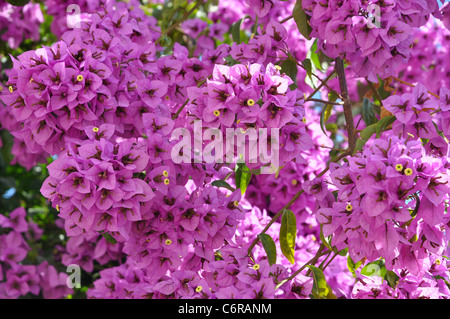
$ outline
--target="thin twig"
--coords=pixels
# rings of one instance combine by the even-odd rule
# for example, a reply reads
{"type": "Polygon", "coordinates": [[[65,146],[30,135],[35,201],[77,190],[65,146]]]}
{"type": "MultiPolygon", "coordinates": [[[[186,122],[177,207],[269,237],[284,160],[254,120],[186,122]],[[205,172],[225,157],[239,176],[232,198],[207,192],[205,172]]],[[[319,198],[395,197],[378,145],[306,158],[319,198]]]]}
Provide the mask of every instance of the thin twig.
{"type": "Polygon", "coordinates": [[[180,114],[187,104],[188,104],[190,100],[189,97],[177,111],[173,116],[172,119],[173,120],[177,119],[180,114]]]}
{"type": "Polygon", "coordinates": [[[339,83],[342,97],[344,104],[344,116],[346,121],[348,140],[348,155],[352,154],[356,146],[357,135],[355,130],[352,111],[352,106],[350,102],[346,78],[345,73],[343,59],[337,58],[335,62],[335,68],[338,75],[339,83]]]}
{"type": "MultiPolygon", "coordinates": [[[[330,87],[327,83],[328,80],[331,79],[332,75],[334,75],[335,72],[331,73],[325,80],[322,80],[319,76],[312,72],[311,74],[317,79],[321,82],[322,86],[326,86],[329,91],[333,93],[341,99],[343,99],[343,98],[340,94],[330,87]]],[[[308,71],[302,63],[297,62],[297,65],[304,69],[304,70],[308,72],[308,71]]],[[[317,93],[318,90],[320,90],[320,85],[317,89],[316,87],[314,94],[317,93]]]]}
{"type": "Polygon", "coordinates": [[[279,22],[281,24],[282,24],[288,21],[293,18],[293,15],[291,15],[287,17],[279,22]]]}
{"type": "Polygon", "coordinates": [[[345,103],[341,102],[335,102],[322,100],[320,99],[319,99],[312,98],[308,99],[308,101],[319,102],[319,103],[335,105],[342,105],[345,103]]]}
{"type": "MultiPolygon", "coordinates": [[[[415,85],[403,80],[396,77],[392,76],[393,79],[401,83],[411,87],[415,87],[415,85]]],[[[440,99],[440,96],[430,91],[428,91],[428,93],[439,99],[440,99]]]]}
{"type": "MultiPolygon", "coordinates": [[[[322,255],[322,252],[325,247],[326,246],[322,243],[319,248],[317,252],[313,258],[312,258],[296,271],[289,277],[288,276],[287,281],[289,281],[293,279],[294,278],[309,265],[314,265],[322,255]]],[[[327,251],[326,253],[328,253],[327,251]]]]}
{"type": "Polygon", "coordinates": [[[333,72],[328,75],[325,79],[321,81],[321,83],[309,96],[305,101],[310,101],[313,96],[330,80],[335,73],[335,70],[333,70],[333,72]]]}
{"type": "Polygon", "coordinates": [[[324,271],[332,261],[336,258],[339,253],[340,252],[335,252],[333,256],[323,268],[322,271],[324,271]]]}

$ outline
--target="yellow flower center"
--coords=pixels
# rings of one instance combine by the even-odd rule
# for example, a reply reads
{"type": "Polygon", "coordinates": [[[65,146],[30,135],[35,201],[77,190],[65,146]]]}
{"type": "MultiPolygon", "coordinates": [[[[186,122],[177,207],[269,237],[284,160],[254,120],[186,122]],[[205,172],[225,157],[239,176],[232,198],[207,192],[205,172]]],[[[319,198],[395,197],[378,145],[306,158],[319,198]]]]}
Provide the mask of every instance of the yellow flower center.
{"type": "Polygon", "coordinates": [[[295,179],[294,178],[291,182],[292,185],[296,186],[298,183],[299,182],[295,179]]]}
{"type": "Polygon", "coordinates": [[[172,240],[168,239],[165,241],[166,246],[167,245],[171,245],[172,244],[172,240]]]}
{"type": "Polygon", "coordinates": [[[8,88],[10,93],[13,93],[14,89],[12,86],[8,86],[10,87],[8,88]]]}
{"type": "Polygon", "coordinates": [[[214,113],[214,115],[218,117],[218,115],[219,117],[221,113],[220,110],[216,110],[212,113],[214,113]]]}
{"type": "Polygon", "coordinates": [[[403,169],[403,165],[401,164],[396,164],[395,169],[396,171],[401,172],[403,169]]]}
{"type": "Polygon", "coordinates": [[[164,183],[165,185],[169,185],[170,181],[167,177],[165,180],[164,178],[164,183]]]}
{"type": "Polygon", "coordinates": [[[281,66],[277,65],[275,65],[275,67],[277,70],[281,70],[282,69],[281,66]]]}
{"type": "Polygon", "coordinates": [[[260,266],[259,264],[255,264],[251,267],[255,270],[257,270],[261,267],[260,266]]]}
{"type": "Polygon", "coordinates": [[[80,82],[84,80],[84,79],[83,75],[78,75],[77,77],[77,81],[80,82]]]}
{"type": "Polygon", "coordinates": [[[162,175],[163,173],[163,176],[167,177],[169,174],[167,171],[163,171],[162,175]]]}
{"type": "Polygon", "coordinates": [[[404,172],[406,176],[411,176],[413,174],[413,170],[410,168],[406,168],[404,172]]]}
{"type": "Polygon", "coordinates": [[[97,133],[99,130],[99,128],[98,127],[94,127],[93,130],[93,132],[97,133]]]}
{"type": "Polygon", "coordinates": [[[202,286],[197,286],[195,290],[197,293],[201,292],[203,288],[202,286]]]}
{"type": "Polygon", "coordinates": [[[440,259],[436,259],[435,262],[436,265],[440,265],[441,264],[441,260],[440,259]]]}
{"type": "Polygon", "coordinates": [[[247,105],[249,106],[253,106],[255,103],[256,102],[252,99],[248,99],[247,101],[247,105]]]}
{"type": "Polygon", "coordinates": [[[32,78],[31,78],[30,79],[29,83],[31,83],[35,80],[32,78]]]}
{"type": "Polygon", "coordinates": [[[313,240],[315,242],[317,239],[315,235],[311,235],[312,242],[313,240]]]}
{"type": "Polygon", "coordinates": [[[60,208],[58,204],[56,205],[56,209],[59,213],[60,209],[60,208]]]}
{"type": "Polygon", "coordinates": [[[305,117],[303,117],[302,120],[303,123],[306,123],[307,121],[305,117]]]}
{"type": "Polygon", "coordinates": [[[353,206],[350,204],[349,203],[346,207],[346,211],[350,211],[349,212],[353,210],[353,206]]]}
{"type": "Polygon", "coordinates": [[[233,201],[234,206],[237,207],[239,206],[239,202],[237,201],[233,201]]]}

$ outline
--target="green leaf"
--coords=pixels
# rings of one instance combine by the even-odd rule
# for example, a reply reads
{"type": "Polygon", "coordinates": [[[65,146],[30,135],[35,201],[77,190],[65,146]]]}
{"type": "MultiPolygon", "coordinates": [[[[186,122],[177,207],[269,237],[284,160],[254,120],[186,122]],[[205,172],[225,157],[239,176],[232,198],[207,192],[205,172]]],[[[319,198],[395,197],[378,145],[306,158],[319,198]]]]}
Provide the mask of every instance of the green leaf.
{"type": "Polygon", "coordinates": [[[340,251],[339,251],[338,255],[343,256],[343,257],[347,256],[348,252],[348,247],[345,248],[340,251]]]}
{"type": "Polygon", "coordinates": [[[222,187],[227,189],[233,192],[236,190],[224,180],[216,180],[211,183],[212,186],[218,187],[222,187]]]}
{"type": "Polygon", "coordinates": [[[332,293],[332,289],[331,288],[327,283],[324,275],[322,271],[318,268],[312,265],[307,265],[308,268],[310,268],[313,276],[313,285],[312,292],[313,298],[318,299],[337,299],[337,297],[332,293]]]}
{"type": "Polygon", "coordinates": [[[308,52],[307,56],[313,63],[316,68],[320,70],[323,70],[321,61],[320,60],[319,53],[317,53],[318,49],[317,44],[317,39],[316,39],[308,52]]]}
{"type": "Polygon", "coordinates": [[[381,132],[385,130],[388,126],[395,122],[396,118],[394,115],[390,115],[392,116],[387,116],[383,118],[377,123],[376,132],[376,137],[379,138],[381,134],[381,132]]]}
{"type": "Polygon", "coordinates": [[[358,151],[362,150],[363,146],[367,143],[367,141],[360,138],[359,137],[356,141],[355,152],[358,151]]]}
{"type": "Polygon", "coordinates": [[[324,134],[328,136],[328,135],[325,130],[325,123],[327,122],[331,115],[333,109],[333,105],[329,104],[325,104],[323,107],[320,117],[320,125],[322,130],[324,134]]]}
{"type": "Polygon", "coordinates": [[[259,234],[258,236],[260,240],[267,255],[269,264],[271,265],[276,264],[277,255],[275,242],[273,240],[269,235],[265,234],[259,234]]]}
{"type": "Polygon", "coordinates": [[[361,269],[361,274],[367,276],[376,276],[384,278],[383,277],[385,276],[387,269],[386,271],[384,260],[380,259],[370,263],[363,267],[362,271],[361,269]]]}
{"type": "Polygon", "coordinates": [[[362,116],[366,126],[369,126],[378,122],[378,120],[375,115],[373,105],[368,98],[364,98],[363,102],[362,111],[362,116]]]}
{"type": "Polygon", "coordinates": [[[330,241],[326,238],[325,237],[323,233],[323,226],[324,225],[320,224],[320,234],[319,236],[321,241],[325,246],[325,247],[331,251],[335,251],[334,250],[331,245],[330,241]]]}
{"type": "Polygon", "coordinates": [[[29,0],[5,0],[10,4],[16,6],[23,6],[29,3],[31,1],[29,0]]]}
{"type": "Polygon", "coordinates": [[[296,218],[294,214],[291,210],[285,209],[282,215],[282,217],[280,229],[280,233],[279,237],[281,250],[284,256],[293,264],[295,263],[295,256],[294,258],[296,235],[297,233],[296,218]]]}
{"type": "Polygon", "coordinates": [[[282,72],[289,76],[295,84],[296,82],[297,84],[297,76],[298,70],[296,62],[293,59],[289,58],[282,62],[280,66],[281,66],[282,72]]]}
{"type": "Polygon", "coordinates": [[[312,29],[308,22],[308,17],[302,7],[302,0],[297,0],[295,5],[293,9],[293,17],[297,25],[299,31],[306,39],[310,40],[310,34],[312,30],[312,29]]]}
{"type": "Polygon", "coordinates": [[[358,261],[360,262],[355,263],[350,256],[349,254],[347,257],[347,265],[349,270],[356,279],[356,270],[361,266],[362,262],[362,260],[358,261]]]}
{"type": "Polygon", "coordinates": [[[307,71],[307,74],[310,78],[312,75],[313,70],[312,61],[309,59],[307,58],[302,61],[302,65],[304,66],[306,71],[307,71]]]}
{"type": "Polygon", "coordinates": [[[242,189],[241,190],[242,195],[245,194],[247,188],[250,182],[252,176],[252,172],[249,169],[245,164],[246,163],[239,163],[236,165],[235,172],[235,180],[236,188],[242,189]]]}
{"type": "Polygon", "coordinates": [[[390,287],[395,288],[398,283],[399,277],[395,272],[391,271],[386,271],[384,278],[388,283],[390,287]]]}
{"type": "Polygon", "coordinates": [[[102,235],[109,243],[116,244],[117,242],[117,240],[109,233],[103,233],[102,235]]]}
{"type": "Polygon", "coordinates": [[[240,29],[243,19],[241,19],[237,21],[231,26],[231,32],[234,43],[235,41],[237,44],[241,43],[241,33],[240,29]]]}
{"type": "Polygon", "coordinates": [[[376,124],[372,124],[360,132],[360,135],[361,139],[368,141],[376,131],[376,124]]]}
{"type": "Polygon", "coordinates": [[[332,134],[336,134],[338,132],[339,128],[337,124],[335,123],[327,123],[325,126],[326,130],[332,133],[332,134]]]}

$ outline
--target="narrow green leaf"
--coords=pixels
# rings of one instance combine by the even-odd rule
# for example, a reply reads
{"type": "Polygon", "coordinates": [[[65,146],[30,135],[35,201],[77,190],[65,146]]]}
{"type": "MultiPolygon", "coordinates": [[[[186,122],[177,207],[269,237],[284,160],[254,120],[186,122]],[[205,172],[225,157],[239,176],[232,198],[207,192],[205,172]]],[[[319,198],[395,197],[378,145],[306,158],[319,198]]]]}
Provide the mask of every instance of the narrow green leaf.
{"type": "Polygon", "coordinates": [[[236,190],[224,180],[216,180],[211,183],[212,186],[225,188],[233,192],[236,190]]]}
{"type": "Polygon", "coordinates": [[[307,57],[311,60],[316,68],[320,70],[323,70],[318,51],[317,43],[317,39],[316,39],[308,52],[308,53],[307,57]]]}
{"type": "Polygon", "coordinates": [[[289,58],[282,62],[280,66],[281,66],[282,72],[289,76],[295,84],[296,82],[297,84],[297,76],[298,70],[296,62],[293,59],[289,58]]]}
{"type": "Polygon", "coordinates": [[[252,172],[251,171],[245,164],[246,163],[239,163],[236,165],[235,172],[235,180],[236,188],[242,189],[241,190],[242,195],[244,194],[250,182],[252,176],[252,172]]]}
{"type": "Polygon", "coordinates": [[[237,44],[241,43],[241,33],[240,29],[243,19],[241,19],[237,21],[231,26],[231,32],[234,43],[235,41],[237,44]]]}
{"type": "Polygon", "coordinates": [[[371,125],[366,127],[365,129],[360,132],[360,138],[366,141],[368,141],[372,136],[372,135],[376,133],[376,131],[377,123],[371,125]]]}
{"type": "Polygon", "coordinates": [[[328,135],[325,130],[326,129],[325,124],[326,126],[326,123],[330,117],[333,109],[333,105],[329,104],[325,104],[323,107],[320,117],[320,125],[322,130],[324,134],[328,136],[328,135]]]}
{"type": "Polygon", "coordinates": [[[377,118],[376,118],[373,105],[368,98],[364,98],[363,102],[362,111],[362,116],[366,126],[369,126],[379,121],[378,120],[377,118]]]}
{"type": "Polygon", "coordinates": [[[302,61],[302,65],[304,66],[306,71],[307,71],[307,74],[310,78],[312,75],[313,70],[312,61],[309,59],[307,58],[302,61]]]}
{"type": "Polygon", "coordinates": [[[388,126],[395,122],[396,118],[394,115],[390,115],[392,116],[387,116],[383,118],[377,123],[376,132],[376,137],[379,138],[381,134],[381,132],[385,130],[388,126]]]}
{"type": "Polygon", "coordinates": [[[331,251],[333,251],[334,250],[331,245],[331,244],[327,238],[326,239],[323,233],[323,226],[324,225],[320,224],[320,232],[319,236],[321,241],[326,247],[328,249],[331,251]]]}
{"type": "Polygon", "coordinates": [[[310,34],[312,30],[312,29],[308,22],[308,17],[302,7],[302,0],[297,0],[295,5],[293,9],[293,17],[297,25],[299,31],[306,39],[310,40],[310,34]]]}
{"type": "Polygon", "coordinates": [[[359,137],[356,141],[355,152],[358,151],[362,150],[363,146],[365,145],[367,141],[360,138],[359,137]]]}
{"type": "Polygon", "coordinates": [[[358,261],[360,262],[355,263],[350,256],[349,254],[347,257],[347,265],[349,270],[356,279],[356,270],[361,266],[362,262],[362,260],[358,261]]]}
{"type": "Polygon", "coordinates": [[[236,188],[240,188],[241,179],[242,173],[242,169],[239,168],[239,162],[235,167],[235,182],[236,188]]]}
{"type": "Polygon", "coordinates": [[[308,268],[310,268],[313,276],[313,285],[312,292],[313,298],[318,299],[337,299],[335,295],[332,292],[332,291],[331,287],[327,284],[325,277],[322,271],[318,268],[312,265],[307,265],[308,268]]]}
{"type": "Polygon", "coordinates": [[[242,174],[240,185],[240,187],[242,195],[244,195],[249,184],[252,176],[252,173],[251,173],[247,171],[243,171],[242,174]]]}
{"type": "Polygon", "coordinates": [[[277,255],[275,242],[273,240],[269,235],[265,234],[259,234],[258,236],[260,240],[267,255],[269,264],[271,265],[276,264],[277,255]]]}
{"type": "Polygon", "coordinates": [[[294,214],[291,210],[285,210],[283,211],[280,229],[280,233],[279,237],[281,250],[284,256],[293,264],[295,263],[295,256],[294,258],[296,236],[297,232],[296,218],[294,214]]]}

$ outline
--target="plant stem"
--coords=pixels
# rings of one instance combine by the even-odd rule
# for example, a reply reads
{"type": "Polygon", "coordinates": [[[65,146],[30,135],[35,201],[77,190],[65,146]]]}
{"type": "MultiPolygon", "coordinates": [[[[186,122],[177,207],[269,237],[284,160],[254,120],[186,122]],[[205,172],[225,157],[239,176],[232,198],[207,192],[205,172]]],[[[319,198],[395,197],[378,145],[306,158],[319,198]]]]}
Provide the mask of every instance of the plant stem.
{"type": "Polygon", "coordinates": [[[291,15],[287,17],[279,22],[281,24],[282,24],[293,18],[293,15],[291,15]]]}
{"type": "Polygon", "coordinates": [[[320,99],[311,98],[309,99],[308,100],[308,101],[312,101],[321,103],[325,104],[338,105],[342,105],[345,103],[341,102],[335,102],[322,100],[320,99]]]}
{"type": "MultiPolygon", "coordinates": [[[[313,258],[312,258],[308,261],[301,267],[288,278],[287,279],[288,282],[294,278],[309,265],[314,265],[323,254],[322,253],[322,252],[325,247],[325,245],[323,244],[321,244],[318,250],[313,258]]],[[[328,253],[327,251],[326,253],[328,253]]]]}
{"type": "Polygon", "coordinates": [[[357,135],[355,130],[352,111],[352,106],[350,102],[349,97],[347,83],[345,73],[343,59],[337,58],[335,62],[335,69],[338,75],[339,83],[342,97],[344,104],[344,114],[346,122],[347,131],[348,139],[348,148],[347,155],[352,154],[356,146],[357,135]]]}
{"type": "Polygon", "coordinates": [[[328,81],[334,76],[335,72],[333,69],[333,72],[328,75],[324,80],[321,80],[321,84],[313,91],[305,101],[310,101],[315,94],[324,86],[327,82],[328,81]]]}
{"type": "Polygon", "coordinates": [[[182,111],[186,105],[187,105],[190,100],[189,97],[177,111],[173,116],[172,119],[173,120],[177,119],[179,115],[182,111]]]}
{"type": "MultiPolygon", "coordinates": [[[[261,232],[260,234],[265,234],[266,232],[277,219],[281,216],[285,209],[288,209],[304,192],[303,188],[300,191],[296,193],[292,199],[277,213],[266,226],[261,232]]],[[[257,236],[249,247],[248,250],[248,255],[250,256],[253,249],[259,241],[259,236],[257,236]]],[[[330,162],[325,169],[320,172],[316,177],[320,177],[324,175],[329,169],[330,162]]],[[[336,159],[339,160],[340,158],[336,159]]]]}
{"type": "MultiPolygon", "coordinates": [[[[401,83],[411,87],[415,87],[415,85],[403,80],[396,77],[392,76],[393,79],[401,83]]],[[[428,91],[428,93],[439,99],[440,99],[440,96],[430,91],[428,91]]]]}

